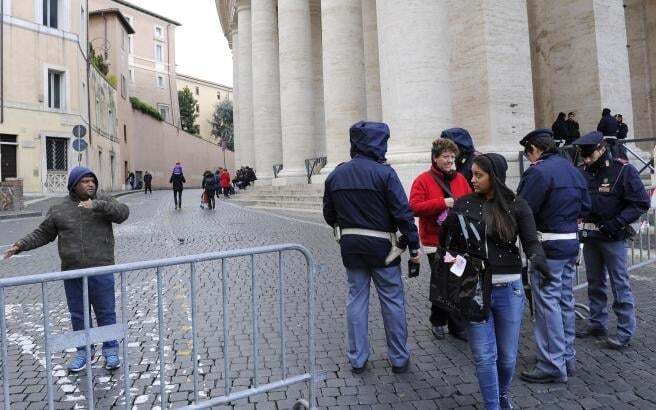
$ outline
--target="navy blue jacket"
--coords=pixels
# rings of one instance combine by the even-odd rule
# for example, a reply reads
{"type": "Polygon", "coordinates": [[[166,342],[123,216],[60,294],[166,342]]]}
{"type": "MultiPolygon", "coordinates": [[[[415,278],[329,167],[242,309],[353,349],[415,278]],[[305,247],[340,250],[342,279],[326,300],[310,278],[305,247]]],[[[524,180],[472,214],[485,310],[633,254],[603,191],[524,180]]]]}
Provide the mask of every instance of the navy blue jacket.
{"type": "MultiPolygon", "coordinates": [[[[389,130],[385,124],[361,122],[351,127],[351,160],[336,167],[326,180],[323,202],[323,212],[326,222],[333,227],[348,228],[362,228],[388,232],[398,231],[407,236],[409,249],[416,249],[420,248],[417,228],[402,185],[395,171],[388,165],[384,163],[389,130]]],[[[340,242],[343,263],[348,268],[385,267],[384,261],[391,247],[391,243],[387,239],[357,235],[344,235],[340,242]]],[[[399,265],[399,258],[390,265],[399,265]]]]}
{"type": "Polygon", "coordinates": [[[598,161],[590,166],[580,168],[587,181],[592,202],[592,211],[583,221],[599,225],[604,225],[614,235],[614,239],[618,240],[625,239],[623,232],[628,224],[635,222],[644,213],[650,208],[650,199],[635,167],[612,158],[606,152],[598,161]]]}
{"type": "MultiPolygon", "coordinates": [[[[537,230],[543,233],[576,233],[578,229],[577,219],[587,215],[591,209],[591,201],[586,180],[570,162],[559,155],[554,153],[546,153],[534,164],[527,169],[521,179],[518,189],[518,195],[527,201],[533,212],[536,224],[537,230]]],[[[543,246],[547,258],[554,259],[567,259],[577,255],[579,248],[578,239],[568,240],[544,241],[543,246]]]]}
{"type": "Polygon", "coordinates": [[[605,136],[610,136],[615,137],[617,133],[618,129],[618,122],[615,118],[610,115],[603,115],[597,127],[597,131],[601,132],[605,136]]]}

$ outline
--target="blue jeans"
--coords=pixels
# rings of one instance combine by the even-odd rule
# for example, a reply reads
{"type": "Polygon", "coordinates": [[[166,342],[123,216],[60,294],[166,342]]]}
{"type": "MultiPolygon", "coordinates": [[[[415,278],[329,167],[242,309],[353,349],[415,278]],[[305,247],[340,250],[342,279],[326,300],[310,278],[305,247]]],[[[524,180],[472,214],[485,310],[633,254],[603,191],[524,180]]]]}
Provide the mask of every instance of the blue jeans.
{"type": "Polygon", "coordinates": [[[630,340],[636,329],[635,300],[631,290],[627,265],[627,246],[626,241],[612,241],[591,240],[583,245],[583,253],[585,261],[588,284],[588,294],[591,312],[589,322],[590,326],[600,328],[607,328],[608,323],[607,292],[606,277],[610,276],[610,283],[613,296],[613,309],[617,317],[618,323],[617,336],[622,343],[630,340]]]}
{"type": "Polygon", "coordinates": [[[536,271],[531,272],[531,287],[535,310],[535,321],[534,332],[537,348],[537,357],[536,368],[550,374],[563,378],[567,378],[566,363],[575,360],[575,350],[574,346],[575,332],[575,303],[573,295],[573,278],[576,272],[576,258],[562,260],[546,259],[553,277],[550,281],[545,281],[540,273],[536,271]]]}
{"type": "Polygon", "coordinates": [[[495,410],[500,408],[500,396],[506,396],[509,392],[517,358],[520,330],[523,316],[524,298],[523,286],[521,280],[518,280],[492,288],[490,317],[487,321],[479,323],[469,323],[468,328],[469,342],[475,363],[477,376],[486,410],[495,410]]]}
{"type": "MultiPolygon", "coordinates": [[[[112,325],[116,323],[115,301],[114,274],[107,274],[88,278],[89,310],[90,327],[93,327],[93,322],[91,314],[91,308],[93,308],[98,326],[112,325]]],[[[66,298],[71,318],[72,327],[74,331],[84,330],[83,278],[64,280],[66,298]]],[[[115,340],[103,342],[103,353],[118,349],[118,342],[115,340]]],[[[86,346],[80,346],[76,349],[80,351],[86,350],[86,346]]]]}
{"type": "Polygon", "coordinates": [[[347,357],[353,367],[362,367],[368,359],[370,352],[370,348],[368,340],[368,318],[370,282],[372,278],[378,292],[388,348],[388,357],[393,367],[399,367],[405,365],[410,355],[407,345],[407,327],[404,294],[400,265],[381,268],[359,269],[346,269],[349,286],[349,292],[347,300],[347,314],[348,342],[347,357]]]}

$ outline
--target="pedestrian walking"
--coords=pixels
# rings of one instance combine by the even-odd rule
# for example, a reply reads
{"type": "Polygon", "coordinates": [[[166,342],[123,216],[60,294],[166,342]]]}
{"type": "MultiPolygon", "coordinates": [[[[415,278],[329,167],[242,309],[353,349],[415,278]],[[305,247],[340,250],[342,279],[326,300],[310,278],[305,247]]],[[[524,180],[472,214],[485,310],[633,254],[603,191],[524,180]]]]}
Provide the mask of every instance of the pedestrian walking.
{"type": "Polygon", "coordinates": [[[471,186],[472,173],[471,168],[473,164],[473,159],[480,154],[475,148],[470,133],[465,128],[453,128],[442,131],[440,137],[453,141],[457,146],[459,153],[456,159],[456,171],[463,175],[468,184],[471,186]]]}
{"type": "Polygon", "coordinates": [[[525,136],[520,142],[531,164],[522,177],[518,189],[518,195],[528,203],[533,213],[540,241],[545,252],[551,276],[548,281],[544,280],[541,273],[534,269],[530,274],[531,293],[535,309],[535,319],[534,334],[537,347],[535,368],[521,372],[520,378],[531,383],[564,382],[576,372],[575,343],[575,304],[573,292],[573,280],[576,273],[576,263],[579,252],[578,229],[577,220],[590,212],[591,204],[586,180],[570,161],[560,156],[551,129],[536,129],[525,136]]]}
{"type": "Polygon", "coordinates": [[[580,136],[579,124],[576,120],[576,116],[575,112],[568,112],[566,123],[567,127],[567,138],[564,145],[571,145],[573,141],[579,138],[580,136]]]}
{"type": "Polygon", "coordinates": [[[128,176],[127,181],[129,184],[131,188],[131,190],[134,190],[135,188],[135,174],[132,172],[130,172],[128,176]]]}
{"type": "Polygon", "coordinates": [[[169,181],[172,185],[174,197],[175,209],[181,209],[182,203],[182,195],[183,187],[186,182],[180,162],[176,162],[174,167],[169,181]]]}
{"type": "Polygon", "coordinates": [[[616,136],[617,140],[612,153],[613,157],[620,159],[624,161],[628,161],[627,150],[624,144],[618,140],[625,140],[628,135],[628,128],[627,124],[623,122],[623,118],[622,114],[616,114],[615,119],[617,120],[618,126],[616,136]]]}
{"type": "Polygon", "coordinates": [[[449,259],[451,276],[462,275],[465,269],[469,269],[475,273],[472,278],[477,285],[472,295],[457,305],[464,317],[469,316],[468,331],[469,343],[473,356],[485,409],[512,408],[509,397],[509,392],[517,358],[520,329],[523,315],[524,293],[521,278],[522,263],[519,249],[516,245],[518,237],[532,265],[546,278],[550,276],[544,253],[538,240],[531,209],[524,199],[515,195],[505,184],[507,163],[502,155],[491,153],[477,156],[472,167],[474,192],[457,200],[444,225],[443,235],[446,242],[449,259]],[[471,255],[476,255],[483,263],[476,264],[471,255]]]}
{"type": "MultiPolygon", "coordinates": [[[[125,222],[129,215],[129,207],[108,196],[97,194],[98,180],[95,174],[87,167],[76,167],[71,170],[68,180],[68,198],[50,208],[45,219],[38,228],[15,243],[4,253],[4,258],[46,245],[57,238],[62,271],[110,265],[114,264],[114,238],[112,224],[125,222]]],[[[116,324],[114,274],[106,274],[88,277],[88,288],[89,306],[93,308],[98,326],[106,326],[116,324]]],[[[64,280],[65,293],[73,330],[82,331],[85,327],[84,321],[83,278],[64,280]]],[[[110,370],[118,368],[121,364],[118,354],[118,341],[103,341],[102,354],[105,359],[105,367],[110,370]]],[[[87,366],[86,346],[80,346],[67,367],[70,372],[79,372],[87,366]]],[[[93,359],[95,353],[95,347],[92,343],[90,355],[93,359]]]]}
{"type": "Polygon", "coordinates": [[[230,196],[231,179],[230,174],[227,168],[222,170],[220,178],[220,185],[222,190],[225,197],[225,198],[229,198],[230,196]]]}
{"type": "Polygon", "coordinates": [[[340,247],[349,286],[346,308],[347,314],[347,356],[354,373],[359,374],[365,371],[370,352],[368,337],[368,315],[370,282],[372,278],[379,296],[388,349],[388,357],[394,373],[403,373],[408,370],[410,362],[410,352],[407,345],[407,328],[404,292],[399,258],[394,252],[397,229],[403,234],[398,243],[407,241],[412,263],[419,263],[419,239],[413,216],[401,183],[395,171],[384,162],[390,130],[386,124],[373,122],[358,122],[350,128],[351,160],[336,167],[326,179],[323,201],[323,212],[326,222],[334,228],[340,247]]]}
{"type": "Polygon", "coordinates": [[[207,170],[204,174],[202,182],[202,187],[207,198],[208,209],[212,210],[215,209],[215,197],[216,191],[218,184],[216,177],[211,171],[207,170]]]}
{"type": "Polygon", "coordinates": [[[631,288],[627,266],[627,240],[636,234],[631,224],[638,220],[650,207],[650,201],[644,186],[636,169],[631,165],[612,158],[609,154],[601,132],[590,132],[573,143],[579,147],[584,163],[582,171],[587,180],[593,210],[583,220],[580,233],[588,283],[588,292],[590,315],[587,327],[581,332],[577,333],[577,337],[606,336],[608,325],[607,294],[607,273],[609,278],[614,301],[612,306],[617,318],[617,336],[607,338],[607,345],[614,349],[621,349],[628,346],[636,330],[635,301],[631,288]]]}
{"type": "Polygon", "coordinates": [[[216,197],[219,198],[223,192],[220,182],[221,173],[223,168],[221,167],[220,167],[216,170],[215,175],[217,182],[218,180],[217,186],[216,197]]]}
{"type": "Polygon", "coordinates": [[[597,131],[602,133],[603,137],[616,137],[618,129],[618,123],[616,119],[611,115],[611,110],[608,108],[604,108],[602,111],[602,117],[599,122],[597,127],[597,131]]]}
{"type": "MultiPolygon", "coordinates": [[[[419,175],[414,181],[411,187],[409,205],[415,216],[419,218],[419,234],[423,249],[428,258],[431,269],[431,289],[435,287],[439,281],[437,267],[438,259],[442,257],[444,253],[441,247],[440,235],[441,227],[456,199],[472,192],[471,188],[463,175],[455,170],[456,159],[460,153],[457,145],[451,139],[439,138],[433,142],[431,152],[432,163],[430,169],[419,175]]],[[[449,334],[458,339],[466,340],[466,325],[460,318],[444,309],[437,303],[433,302],[431,306],[430,322],[433,335],[439,340],[445,339],[445,327],[448,327],[449,334]]]]}
{"type": "Polygon", "coordinates": [[[152,196],[152,175],[146,170],[143,178],[144,184],[144,193],[146,194],[150,193],[152,196]]]}

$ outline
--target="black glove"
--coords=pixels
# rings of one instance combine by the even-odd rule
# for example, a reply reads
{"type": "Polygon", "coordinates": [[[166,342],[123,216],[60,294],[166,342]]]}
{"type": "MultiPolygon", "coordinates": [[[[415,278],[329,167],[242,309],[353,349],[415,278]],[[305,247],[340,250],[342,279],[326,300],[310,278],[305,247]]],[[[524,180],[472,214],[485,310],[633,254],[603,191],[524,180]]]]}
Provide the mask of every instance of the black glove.
{"type": "Polygon", "coordinates": [[[543,255],[534,254],[536,255],[531,256],[530,259],[531,264],[531,268],[539,272],[542,276],[545,281],[549,281],[553,279],[553,276],[547,263],[546,259],[547,258],[543,255]]]}
{"type": "Polygon", "coordinates": [[[613,219],[609,221],[604,223],[599,226],[599,230],[611,239],[620,239],[624,227],[617,219],[613,219]]]}

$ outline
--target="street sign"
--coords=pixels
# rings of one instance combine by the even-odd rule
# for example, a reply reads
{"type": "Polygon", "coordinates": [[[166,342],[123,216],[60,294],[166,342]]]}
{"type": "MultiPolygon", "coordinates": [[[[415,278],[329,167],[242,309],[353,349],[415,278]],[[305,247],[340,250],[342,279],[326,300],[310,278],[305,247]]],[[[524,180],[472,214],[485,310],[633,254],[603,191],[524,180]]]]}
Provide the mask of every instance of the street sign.
{"type": "Polygon", "coordinates": [[[86,141],[80,138],[73,140],[72,146],[75,151],[80,152],[84,151],[87,149],[88,145],[86,141]]]}
{"type": "Polygon", "coordinates": [[[86,134],[87,130],[85,126],[83,125],[77,125],[73,127],[73,135],[77,138],[83,138],[86,134]]]}

